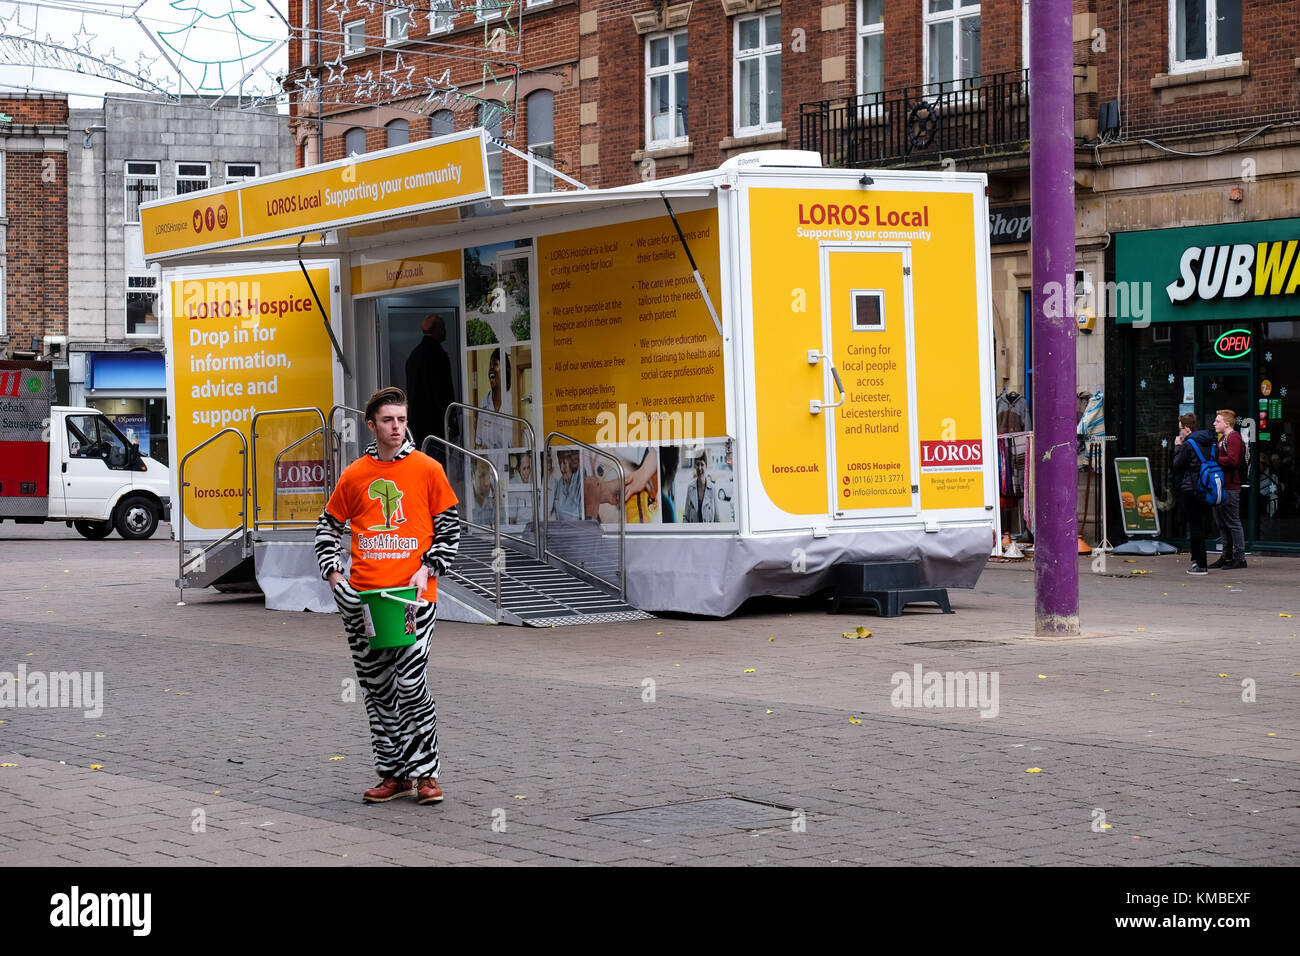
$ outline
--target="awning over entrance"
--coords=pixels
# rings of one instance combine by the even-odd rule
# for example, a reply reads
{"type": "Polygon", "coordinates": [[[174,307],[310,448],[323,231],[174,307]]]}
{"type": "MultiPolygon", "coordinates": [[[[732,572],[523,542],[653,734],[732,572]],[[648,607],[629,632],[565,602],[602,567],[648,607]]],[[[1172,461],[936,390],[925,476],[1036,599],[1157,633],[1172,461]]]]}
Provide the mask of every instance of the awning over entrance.
{"type": "Polygon", "coordinates": [[[150,351],[133,351],[129,352],[92,352],[87,354],[85,387],[89,390],[166,390],[165,360],[161,353],[150,351]]]}

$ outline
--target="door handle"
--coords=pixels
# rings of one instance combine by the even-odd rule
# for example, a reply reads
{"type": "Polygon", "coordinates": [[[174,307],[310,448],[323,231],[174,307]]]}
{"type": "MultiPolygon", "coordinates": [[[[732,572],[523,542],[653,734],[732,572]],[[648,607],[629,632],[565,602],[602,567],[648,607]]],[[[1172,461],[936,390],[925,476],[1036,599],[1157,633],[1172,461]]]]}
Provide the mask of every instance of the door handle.
{"type": "Polygon", "coordinates": [[[817,415],[824,409],[831,408],[836,408],[844,404],[847,397],[837,370],[830,356],[815,349],[809,349],[807,353],[809,364],[816,364],[821,361],[826,361],[829,365],[832,376],[840,395],[839,401],[834,403],[828,403],[814,399],[809,401],[809,408],[810,414],[817,415]]]}
{"type": "Polygon", "coordinates": [[[67,461],[65,460],[63,461],[62,462],[62,472],[65,473],[67,472],[67,461]]]}

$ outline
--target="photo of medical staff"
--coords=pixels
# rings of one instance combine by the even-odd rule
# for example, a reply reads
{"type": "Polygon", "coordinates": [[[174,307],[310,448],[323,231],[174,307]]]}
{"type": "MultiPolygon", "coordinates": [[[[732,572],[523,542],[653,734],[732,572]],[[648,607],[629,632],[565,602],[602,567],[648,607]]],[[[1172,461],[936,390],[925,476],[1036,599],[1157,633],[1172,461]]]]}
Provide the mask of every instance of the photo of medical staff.
{"type": "Polygon", "coordinates": [[[583,475],[580,450],[575,448],[552,448],[547,464],[546,503],[549,519],[567,522],[581,522],[584,518],[583,495],[583,475]]]}
{"type": "Polygon", "coordinates": [[[507,512],[509,524],[521,528],[526,527],[534,521],[534,497],[536,477],[534,473],[531,453],[526,450],[520,450],[509,454],[509,481],[507,487],[507,512]]]}
{"type": "Polygon", "coordinates": [[[685,524],[735,524],[735,487],[732,444],[729,440],[682,446],[660,448],[661,470],[665,489],[663,510],[664,520],[685,524]]]}

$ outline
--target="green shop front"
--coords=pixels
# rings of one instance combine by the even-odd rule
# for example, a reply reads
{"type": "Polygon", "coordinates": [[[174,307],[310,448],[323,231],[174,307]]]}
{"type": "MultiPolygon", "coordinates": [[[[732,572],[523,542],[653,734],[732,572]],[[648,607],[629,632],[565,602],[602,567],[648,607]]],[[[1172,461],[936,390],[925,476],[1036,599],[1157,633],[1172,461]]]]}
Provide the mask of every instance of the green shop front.
{"type": "Polygon", "coordinates": [[[1117,233],[1114,237],[1113,286],[1105,289],[1114,333],[1107,345],[1108,421],[1117,440],[1113,455],[1149,458],[1162,538],[1177,542],[1188,538],[1170,481],[1177,417],[1191,411],[1211,433],[1216,412],[1229,408],[1237,414],[1239,431],[1249,444],[1251,466],[1240,506],[1249,550],[1300,551],[1300,472],[1297,468],[1297,421],[1300,411],[1300,218],[1117,233]]]}

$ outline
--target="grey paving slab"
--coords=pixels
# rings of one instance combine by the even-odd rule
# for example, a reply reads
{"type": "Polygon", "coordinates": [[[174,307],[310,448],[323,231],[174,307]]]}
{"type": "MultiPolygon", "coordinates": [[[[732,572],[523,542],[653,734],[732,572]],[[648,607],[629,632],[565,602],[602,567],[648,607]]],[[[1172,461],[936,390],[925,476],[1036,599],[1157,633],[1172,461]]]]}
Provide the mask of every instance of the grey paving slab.
{"type": "Polygon", "coordinates": [[[0,567],[13,585],[0,606],[0,669],[84,670],[104,674],[104,715],[93,720],[70,708],[0,710],[0,776],[0,864],[34,862],[41,852],[72,862],[322,865],[406,864],[793,865],[1294,864],[1300,857],[1294,834],[1300,814],[1300,616],[1300,559],[1256,558],[1231,595],[1216,576],[1184,582],[1181,559],[1146,559],[1081,579],[1086,636],[1049,641],[1032,637],[1032,581],[1024,566],[991,566],[974,592],[953,592],[954,616],[830,617],[808,603],[770,606],[726,621],[670,619],[548,632],[439,623],[430,677],[439,708],[447,802],[431,808],[404,801],[365,807],[357,797],[374,780],[362,707],[340,693],[352,669],[335,617],[267,611],[255,600],[192,592],[176,607],[174,542],[87,542],[3,528],[0,567]],[[804,827],[763,826],[753,833],[711,829],[628,835],[585,819],[593,814],[731,795],[802,809],[804,827]],[[894,706],[895,677],[921,671],[982,671],[999,677],[998,716],[985,719],[972,707],[894,706]],[[74,602],[101,610],[93,624],[62,610],[74,602]],[[841,633],[857,622],[876,632],[869,640],[844,640],[841,633]],[[1095,809],[1105,810],[1111,830],[1092,831],[1095,809]],[[965,637],[999,644],[925,646],[965,637]],[[206,817],[205,833],[190,832],[195,810],[206,817]],[[653,702],[641,697],[646,677],[657,683],[653,702]]]}

